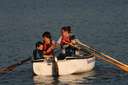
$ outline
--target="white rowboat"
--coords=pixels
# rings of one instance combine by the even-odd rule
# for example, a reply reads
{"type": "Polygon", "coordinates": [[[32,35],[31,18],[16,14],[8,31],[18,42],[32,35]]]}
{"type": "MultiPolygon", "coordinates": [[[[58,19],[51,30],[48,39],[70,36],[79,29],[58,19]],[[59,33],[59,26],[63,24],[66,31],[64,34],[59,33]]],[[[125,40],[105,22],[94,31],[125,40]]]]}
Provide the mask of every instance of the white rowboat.
{"type": "Polygon", "coordinates": [[[55,65],[52,63],[49,64],[44,60],[33,61],[33,70],[34,74],[39,75],[47,76],[51,76],[54,75],[54,72],[56,68],[56,72],[57,71],[59,75],[65,75],[74,74],[86,72],[91,71],[95,66],[95,56],[90,57],[80,58],[76,57],[78,58],[72,57],[67,58],[63,60],[54,61],[56,62],[56,66],[58,67],[55,68],[55,65]]]}

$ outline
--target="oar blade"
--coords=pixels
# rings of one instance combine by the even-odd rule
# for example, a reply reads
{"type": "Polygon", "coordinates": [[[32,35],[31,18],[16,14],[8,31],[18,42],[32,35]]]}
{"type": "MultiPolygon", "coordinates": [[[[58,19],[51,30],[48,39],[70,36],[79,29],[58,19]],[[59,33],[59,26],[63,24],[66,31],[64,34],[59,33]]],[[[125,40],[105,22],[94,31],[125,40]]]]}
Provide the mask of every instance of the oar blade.
{"type": "Polygon", "coordinates": [[[12,71],[15,71],[16,67],[25,63],[26,62],[31,60],[31,57],[29,57],[16,63],[9,66],[0,68],[0,74],[4,73],[8,73],[12,71]]]}
{"type": "Polygon", "coordinates": [[[110,63],[123,71],[128,73],[128,65],[120,64],[112,60],[109,60],[97,54],[95,54],[96,57],[105,61],[109,63],[110,63]]]}
{"type": "Polygon", "coordinates": [[[11,66],[5,67],[0,68],[0,72],[1,74],[6,73],[8,73],[15,70],[16,68],[16,66],[12,65],[11,66]]]}

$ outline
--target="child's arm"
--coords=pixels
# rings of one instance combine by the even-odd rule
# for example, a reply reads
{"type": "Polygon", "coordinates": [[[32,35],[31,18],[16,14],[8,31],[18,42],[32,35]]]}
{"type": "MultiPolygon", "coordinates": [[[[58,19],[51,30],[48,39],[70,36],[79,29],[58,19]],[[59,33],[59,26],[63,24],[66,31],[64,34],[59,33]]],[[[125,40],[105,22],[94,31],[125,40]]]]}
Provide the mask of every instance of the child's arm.
{"type": "Polygon", "coordinates": [[[62,36],[58,39],[57,44],[61,44],[61,42],[62,36]]]}

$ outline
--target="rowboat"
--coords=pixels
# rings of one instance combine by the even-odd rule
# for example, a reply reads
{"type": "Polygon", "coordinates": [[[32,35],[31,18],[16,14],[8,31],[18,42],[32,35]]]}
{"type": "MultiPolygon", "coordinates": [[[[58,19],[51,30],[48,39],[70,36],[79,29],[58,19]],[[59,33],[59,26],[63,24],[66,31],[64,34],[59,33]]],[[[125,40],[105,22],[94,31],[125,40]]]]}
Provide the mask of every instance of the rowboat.
{"type": "Polygon", "coordinates": [[[94,55],[84,56],[82,54],[82,58],[81,56],[67,57],[66,58],[62,60],[58,60],[53,63],[54,62],[48,63],[44,60],[43,59],[39,60],[33,61],[33,70],[34,74],[39,75],[47,76],[51,76],[55,74],[57,71],[58,75],[65,75],[74,74],[87,72],[92,70],[95,66],[95,57],[94,55]]]}

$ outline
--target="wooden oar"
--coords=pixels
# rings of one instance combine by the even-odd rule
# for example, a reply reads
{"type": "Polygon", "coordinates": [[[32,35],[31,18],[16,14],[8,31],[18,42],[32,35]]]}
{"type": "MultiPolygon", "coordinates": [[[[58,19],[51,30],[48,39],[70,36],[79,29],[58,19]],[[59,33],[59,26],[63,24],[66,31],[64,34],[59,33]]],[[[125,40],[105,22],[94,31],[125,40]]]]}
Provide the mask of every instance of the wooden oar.
{"type": "Polygon", "coordinates": [[[128,66],[118,63],[112,60],[107,59],[99,55],[95,54],[96,57],[101,59],[116,66],[122,70],[126,72],[128,72],[128,66]]]}
{"type": "Polygon", "coordinates": [[[80,42],[81,41],[77,40],[77,43],[95,52],[96,54],[95,55],[96,57],[101,59],[116,66],[117,67],[126,72],[128,72],[128,65],[121,62],[113,58],[108,55],[104,54],[104,53],[97,50],[96,49],[89,46],[80,42]]]}
{"type": "Polygon", "coordinates": [[[10,65],[9,66],[0,68],[0,73],[7,73],[15,70],[17,66],[21,65],[28,61],[30,61],[32,57],[29,57],[25,59],[18,62],[14,64],[10,65]]]}

